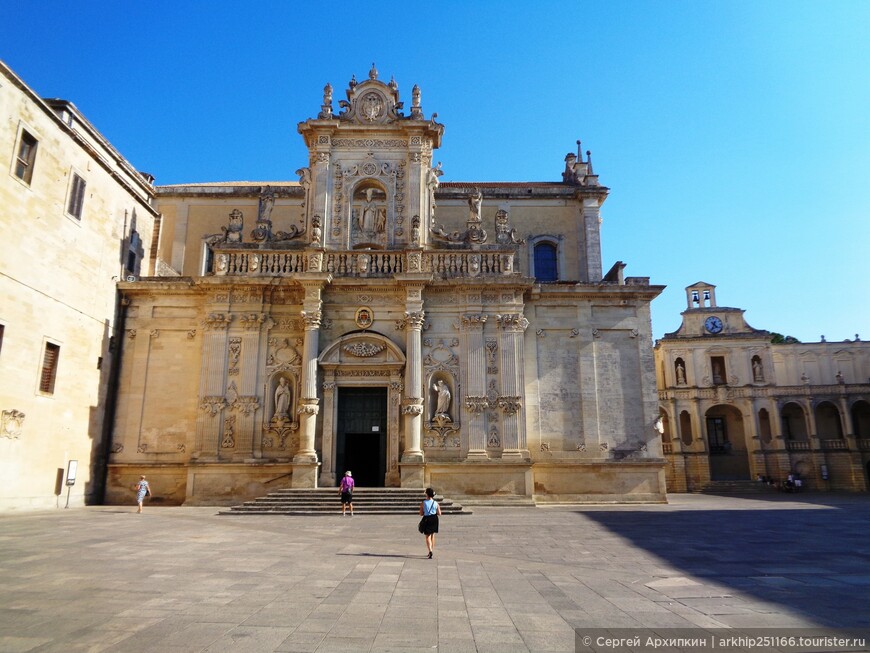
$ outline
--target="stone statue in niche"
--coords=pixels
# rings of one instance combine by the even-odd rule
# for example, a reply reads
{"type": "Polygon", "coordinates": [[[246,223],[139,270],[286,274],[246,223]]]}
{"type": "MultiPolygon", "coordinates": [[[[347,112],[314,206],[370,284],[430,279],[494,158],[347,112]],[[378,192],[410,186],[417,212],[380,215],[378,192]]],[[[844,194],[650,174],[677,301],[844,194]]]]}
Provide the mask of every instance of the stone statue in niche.
{"type": "Polygon", "coordinates": [[[439,379],[433,386],[435,393],[436,405],[432,421],[440,425],[451,422],[452,419],[449,413],[449,409],[451,400],[451,393],[449,388],[443,380],[439,379]]]}
{"type": "Polygon", "coordinates": [[[686,383],[685,369],[682,362],[678,362],[676,366],[676,370],[677,384],[680,385],[685,385],[686,383]]]}
{"type": "Polygon", "coordinates": [[[289,415],[288,411],[290,406],[290,390],[286,377],[281,377],[275,391],[274,400],[274,408],[273,421],[281,421],[289,419],[289,415]]]}
{"type": "Polygon", "coordinates": [[[752,363],[753,376],[755,382],[764,382],[764,375],[763,366],[759,358],[755,358],[752,363]]]}

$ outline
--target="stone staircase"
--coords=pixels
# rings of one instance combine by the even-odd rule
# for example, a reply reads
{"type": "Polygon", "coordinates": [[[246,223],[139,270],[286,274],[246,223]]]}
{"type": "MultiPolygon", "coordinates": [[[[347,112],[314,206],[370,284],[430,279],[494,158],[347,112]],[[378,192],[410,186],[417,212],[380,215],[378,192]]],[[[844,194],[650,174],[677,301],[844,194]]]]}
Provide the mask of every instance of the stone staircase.
{"type": "Polygon", "coordinates": [[[777,489],[773,486],[758,481],[744,480],[721,480],[719,481],[711,481],[702,489],[702,493],[707,494],[765,494],[776,493],[777,489]]]}
{"type": "MultiPolygon", "coordinates": [[[[290,515],[340,515],[341,508],[338,488],[289,488],[277,490],[267,495],[221,511],[220,515],[273,515],[277,514],[290,515]]],[[[424,489],[404,488],[362,488],[356,487],[353,497],[354,513],[358,515],[375,514],[417,514],[424,495],[424,489]]],[[[435,495],[443,514],[456,515],[471,515],[471,511],[443,496],[435,495]]]]}

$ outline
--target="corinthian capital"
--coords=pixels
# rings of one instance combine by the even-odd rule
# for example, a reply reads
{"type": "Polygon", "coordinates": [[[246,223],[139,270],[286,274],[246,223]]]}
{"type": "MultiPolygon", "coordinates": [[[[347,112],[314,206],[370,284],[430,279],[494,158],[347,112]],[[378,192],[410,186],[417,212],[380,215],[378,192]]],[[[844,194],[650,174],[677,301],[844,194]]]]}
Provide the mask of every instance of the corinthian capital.
{"type": "Polygon", "coordinates": [[[315,311],[302,311],[301,314],[305,330],[315,330],[320,328],[322,317],[322,313],[319,309],[315,311]]]}
{"type": "Polygon", "coordinates": [[[529,321],[521,314],[504,314],[502,315],[497,315],[496,320],[501,328],[507,331],[522,332],[530,325],[529,321]]]}
{"type": "Polygon", "coordinates": [[[461,321],[460,325],[463,331],[479,331],[483,329],[488,317],[486,314],[465,314],[461,316],[461,321]]]}

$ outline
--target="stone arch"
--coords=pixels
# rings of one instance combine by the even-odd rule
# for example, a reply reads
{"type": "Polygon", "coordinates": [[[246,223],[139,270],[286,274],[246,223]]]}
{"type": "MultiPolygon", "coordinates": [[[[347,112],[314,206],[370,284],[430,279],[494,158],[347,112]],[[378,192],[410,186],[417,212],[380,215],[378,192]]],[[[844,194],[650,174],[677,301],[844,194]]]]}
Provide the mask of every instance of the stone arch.
{"type": "Polygon", "coordinates": [[[758,410],[758,420],[759,436],[764,444],[769,444],[772,439],[772,432],[769,412],[765,407],[758,410]]]}
{"type": "Polygon", "coordinates": [[[808,441],[808,431],[806,415],[803,407],[798,402],[786,402],[780,411],[783,437],[787,440],[796,441],[808,441]]]}
{"type": "Polygon", "coordinates": [[[680,430],[680,437],[684,445],[688,446],[691,445],[694,439],[692,427],[692,422],[690,413],[684,409],[680,414],[679,418],[680,430]]]}
{"type": "Polygon", "coordinates": [[[742,412],[735,406],[727,404],[718,404],[709,408],[705,414],[705,434],[710,461],[711,480],[749,480],[749,468],[748,449],[742,412]]]}
{"type": "Polygon", "coordinates": [[[829,401],[821,401],[815,406],[814,411],[817,433],[818,437],[822,440],[839,439],[843,438],[842,420],[839,408],[833,403],[829,401]]]}
{"type": "Polygon", "coordinates": [[[870,402],[862,399],[854,402],[851,408],[852,420],[854,434],[857,439],[870,439],[870,402]]]}

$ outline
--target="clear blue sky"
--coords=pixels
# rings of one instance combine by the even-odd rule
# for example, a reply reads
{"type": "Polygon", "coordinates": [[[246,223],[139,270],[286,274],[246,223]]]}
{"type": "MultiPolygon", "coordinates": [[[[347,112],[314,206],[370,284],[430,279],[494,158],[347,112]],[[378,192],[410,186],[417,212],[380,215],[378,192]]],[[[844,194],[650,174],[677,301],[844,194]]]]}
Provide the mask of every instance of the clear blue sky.
{"type": "Polygon", "coordinates": [[[602,234],[604,269],[619,259],[627,263],[626,275],[647,276],[668,288],[653,304],[653,337],[678,328],[686,286],[700,280],[716,284],[719,305],[744,308],[750,325],[812,341],[870,337],[870,1],[630,1],[359,3],[330,2],[56,2],[3,0],[0,4],[0,57],[40,95],[71,100],[133,165],[156,176],[158,184],[202,181],[291,179],[308,158],[295,124],[318,113],[324,84],[331,81],[339,100],[352,74],[364,79],[374,60],[384,80],[394,76],[406,101],[414,84],[420,84],[425,115],[435,112],[447,129],[439,153],[447,181],[531,181],[560,179],[564,156],[580,137],[610,195],[603,208],[602,234]]]}

